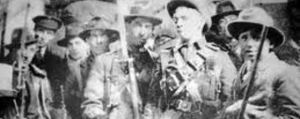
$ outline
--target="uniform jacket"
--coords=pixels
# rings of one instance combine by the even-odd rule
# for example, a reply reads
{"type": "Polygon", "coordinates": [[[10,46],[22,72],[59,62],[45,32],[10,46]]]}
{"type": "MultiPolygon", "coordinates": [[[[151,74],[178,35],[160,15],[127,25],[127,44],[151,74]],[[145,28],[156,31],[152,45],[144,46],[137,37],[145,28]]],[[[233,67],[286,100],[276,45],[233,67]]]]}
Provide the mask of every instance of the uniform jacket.
{"type": "MultiPolygon", "coordinates": [[[[202,118],[207,119],[214,118],[216,115],[221,102],[227,101],[227,98],[231,96],[232,87],[233,81],[236,75],[236,69],[234,65],[230,59],[227,53],[221,50],[213,44],[207,43],[206,45],[202,45],[197,42],[192,42],[194,43],[177,45],[176,47],[172,48],[170,57],[169,65],[175,64],[181,72],[190,72],[192,76],[187,79],[192,80],[197,86],[197,91],[190,93],[192,92],[186,91],[192,95],[200,95],[200,99],[195,100],[191,101],[192,105],[190,112],[195,112],[201,111],[202,113],[200,116],[199,113],[185,113],[179,118],[186,119],[202,118]],[[201,102],[202,106],[197,105],[197,101],[201,102]],[[187,66],[192,68],[184,68],[187,66]],[[175,61],[171,60],[175,58],[175,61]],[[189,69],[194,69],[189,71],[189,69]]],[[[161,59],[162,62],[166,62],[166,59],[161,59]]],[[[169,111],[168,109],[163,115],[169,111]]],[[[177,113],[181,113],[180,111],[176,111],[177,113]]],[[[169,63],[162,63],[164,65],[169,63]]],[[[167,57],[162,55],[161,57],[167,57]]]]}
{"type": "MultiPolygon", "coordinates": [[[[228,54],[225,52],[221,50],[213,44],[211,44],[207,43],[206,45],[202,46],[196,42],[192,44],[194,45],[184,45],[180,46],[178,50],[175,50],[175,54],[177,51],[183,59],[184,62],[190,61],[190,62],[194,61],[190,59],[195,59],[195,57],[200,57],[196,55],[198,54],[197,53],[201,54],[201,56],[204,60],[203,64],[202,64],[201,68],[204,68],[204,70],[196,71],[199,73],[203,72],[204,74],[208,74],[212,76],[217,78],[217,79],[220,83],[220,97],[219,95],[220,100],[224,102],[227,98],[231,96],[231,91],[234,78],[236,75],[236,69],[234,65],[230,59],[228,54]]],[[[209,81],[204,81],[200,74],[200,77],[195,77],[196,81],[198,84],[200,88],[199,89],[199,93],[203,96],[204,100],[208,97],[208,102],[212,98],[208,95],[207,96],[204,94],[209,94],[215,93],[214,90],[219,88],[213,86],[218,86],[216,85],[211,85],[210,86],[209,81]]]]}
{"type": "MultiPolygon", "coordinates": [[[[102,109],[104,108],[104,101],[107,104],[105,105],[116,106],[110,113],[110,118],[115,119],[115,118],[122,119],[128,119],[133,118],[132,115],[131,108],[130,87],[127,67],[127,63],[123,62],[121,57],[122,57],[121,50],[116,50],[116,51],[104,54],[96,57],[95,62],[91,70],[84,93],[84,96],[86,99],[82,106],[85,108],[96,107],[102,109]],[[105,81],[108,81],[109,86],[105,89],[106,85],[105,81]],[[108,95],[105,91],[109,91],[108,95]],[[109,103],[106,101],[109,100],[109,103]]],[[[151,72],[151,66],[154,65],[149,65],[149,61],[152,58],[147,58],[148,55],[142,54],[129,54],[134,57],[134,63],[136,72],[136,76],[140,93],[142,98],[146,100],[147,93],[147,89],[150,85],[145,85],[150,82],[151,78],[150,74],[151,72]]]]}
{"type": "Polygon", "coordinates": [[[53,96],[54,106],[56,107],[60,105],[61,100],[60,89],[60,85],[63,85],[64,83],[65,76],[66,72],[66,66],[63,61],[64,61],[66,54],[65,50],[58,46],[53,44],[49,44],[46,48],[45,53],[41,59],[40,59],[35,55],[32,62],[34,64],[38,67],[47,72],[47,77],[49,80],[51,87],[53,91],[53,96]]]}
{"type": "MultiPolygon", "coordinates": [[[[248,119],[299,119],[300,117],[300,85],[299,87],[300,79],[300,73],[295,66],[291,66],[280,60],[279,60],[275,54],[271,54],[270,56],[259,63],[255,82],[250,93],[249,102],[246,109],[245,114],[245,118],[248,119]]],[[[235,82],[235,97],[237,100],[241,100],[244,94],[243,93],[245,89],[249,83],[249,77],[247,71],[247,64],[243,65],[235,82]]]]}

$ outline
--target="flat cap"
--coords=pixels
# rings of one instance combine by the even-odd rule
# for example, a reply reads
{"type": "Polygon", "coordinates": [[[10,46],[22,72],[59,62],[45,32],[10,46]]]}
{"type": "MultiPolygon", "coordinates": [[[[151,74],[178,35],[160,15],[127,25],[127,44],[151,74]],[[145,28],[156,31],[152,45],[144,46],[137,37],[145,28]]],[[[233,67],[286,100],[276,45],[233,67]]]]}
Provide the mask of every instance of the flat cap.
{"type": "Polygon", "coordinates": [[[34,21],[35,25],[49,30],[57,30],[62,26],[62,22],[57,18],[52,16],[38,16],[34,18],[33,19],[33,23],[34,21]]]}

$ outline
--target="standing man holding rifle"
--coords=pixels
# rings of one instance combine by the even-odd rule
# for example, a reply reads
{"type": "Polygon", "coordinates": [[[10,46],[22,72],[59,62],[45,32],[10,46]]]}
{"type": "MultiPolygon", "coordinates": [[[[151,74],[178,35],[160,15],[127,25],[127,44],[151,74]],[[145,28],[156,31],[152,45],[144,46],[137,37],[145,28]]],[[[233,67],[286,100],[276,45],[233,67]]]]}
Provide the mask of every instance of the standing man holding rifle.
{"type": "MultiPolygon", "coordinates": [[[[83,104],[84,111],[83,112],[83,116],[87,118],[97,118],[95,117],[114,119],[139,119],[141,111],[140,109],[143,105],[144,96],[148,95],[142,95],[142,91],[139,91],[138,87],[146,87],[141,84],[150,84],[153,72],[154,72],[154,63],[144,46],[147,40],[153,32],[154,27],[160,24],[162,20],[145,13],[146,14],[138,14],[123,16],[123,11],[119,10],[119,24],[120,36],[122,48],[96,57],[95,61],[90,73],[84,93],[84,96],[86,100],[83,104]]],[[[125,1],[120,0],[117,4],[121,7],[125,1]]],[[[143,93],[147,93],[147,91],[143,91],[143,93]]]]}
{"type": "Polygon", "coordinates": [[[233,104],[226,108],[225,112],[228,114],[236,114],[240,111],[238,119],[300,119],[300,86],[298,85],[300,82],[300,74],[296,67],[288,65],[288,64],[278,59],[274,53],[273,49],[283,44],[285,39],[282,32],[274,26],[274,22],[270,15],[266,13],[266,11],[257,7],[253,7],[243,10],[240,14],[237,21],[230,23],[227,27],[228,31],[234,38],[238,39],[241,49],[241,54],[244,61],[244,65],[241,68],[237,78],[236,77],[234,90],[235,94],[234,96],[237,101],[233,104]]]}

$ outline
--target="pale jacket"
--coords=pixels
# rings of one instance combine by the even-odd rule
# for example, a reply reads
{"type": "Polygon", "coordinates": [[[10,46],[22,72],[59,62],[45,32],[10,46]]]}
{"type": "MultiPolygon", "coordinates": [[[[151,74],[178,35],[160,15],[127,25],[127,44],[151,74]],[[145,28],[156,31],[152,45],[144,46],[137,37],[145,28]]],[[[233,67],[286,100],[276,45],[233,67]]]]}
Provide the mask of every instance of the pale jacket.
{"type": "MultiPolygon", "coordinates": [[[[278,59],[276,55],[272,53],[269,57],[259,63],[255,82],[251,90],[248,104],[245,113],[245,119],[299,119],[300,117],[300,72],[297,67],[291,66],[284,62],[278,59]]],[[[250,76],[245,76],[247,65],[243,65],[239,73],[238,77],[235,82],[235,97],[238,103],[241,100],[244,94],[244,91],[249,83],[250,76]]],[[[241,106],[235,103],[235,105],[239,110],[241,106]]]]}

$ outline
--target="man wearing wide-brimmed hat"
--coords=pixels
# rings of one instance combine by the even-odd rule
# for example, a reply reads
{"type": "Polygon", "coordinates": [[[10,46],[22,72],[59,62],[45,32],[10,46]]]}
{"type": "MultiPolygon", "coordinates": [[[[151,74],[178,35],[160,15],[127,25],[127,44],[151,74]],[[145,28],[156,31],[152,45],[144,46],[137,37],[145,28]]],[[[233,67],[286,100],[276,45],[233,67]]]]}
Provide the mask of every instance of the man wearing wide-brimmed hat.
{"type": "MultiPolygon", "coordinates": [[[[171,110],[183,118],[201,118],[208,119],[213,118],[216,116],[218,109],[227,99],[230,95],[233,78],[235,76],[236,70],[227,53],[222,51],[217,47],[207,42],[205,38],[204,33],[208,31],[211,25],[210,14],[204,1],[188,0],[173,0],[167,4],[167,9],[176,26],[179,35],[180,43],[179,45],[172,49],[174,56],[175,63],[167,64],[168,65],[177,67],[178,72],[185,72],[181,74],[185,81],[177,86],[176,85],[174,90],[181,90],[177,96],[171,98],[172,100],[169,106],[168,112],[171,110]],[[177,87],[184,87],[184,89],[180,88],[177,87]],[[187,97],[183,95],[189,95],[187,97]]],[[[169,79],[180,79],[180,77],[174,78],[171,75],[169,79]]],[[[172,93],[171,89],[169,93],[172,93]]]]}
{"type": "MultiPolygon", "coordinates": [[[[128,66],[123,56],[122,51],[120,45],[117,50],[97,56],[95,60],[95,63],[92,68],[88,79],[86,88],[83,96],[87,99],[83,104],[84,110],[84,116],[88,118],[92,118],[104,116],[108,117],[111,119],[133,119],[132,101],[130,95],[132,95],[130,89],[127,87],[130,87],[129,81],[128,66]]],[[[142,107],[149,97],[148,96],[148,89],[154,73],[154,62],[145,47],[146,42],[153,37],[153,33],[154,27],[160,24],[162,20],[154,16],[150,13],[146,11],[142,13],[136,12],[132,14],[125,16],[127,35],[126,33],[127,48],[129,56],[133,58],[134,67],[136,72],[136,77],[138,85],[139,91],[138,97],[138,102],[133,103],[138,103],[142,107]],[[140,98],[139,93],[141,96],[140,98]]]]}
{"type": "Polygon", "coordinates": [[[84,30],[82,27],[76,26],[65,30],[66,34],[65,38],[57,42],[58,45],[66,48],[68,52],[65,60],[64,61],[64,65],[66,66],[65,73],[64,78],[63,76],[64,83],[59,85],[64,85],[65,91],[64,98],[65,96],[65,102],[66,108],[70,115],[72,119],[80,119],[82,118],[80,104],[81,106],[82,101],[84,85],[85,82],[91,65],[92,65],[94,57],[90,55],[90,50],[89,46],[79,34],[84,30]]]}
{"type": "Polygon", "coordinates": [[[97,20],[102,18],[98,17],[95,17],[91,22],[95,24],[94,25],[90,24],[89,26],[85,27],[85,31],[82,32],[78,35],[82,38],[89,44],[91,51],[92,54],[96,56],[102,54],[111,50],[115,50],[111,47],[111,44],[116,43],[118,43],[115,41],[119,40],[120,35],[118,31],[116,30],[115,25],[110,25],[110,27],[106,26],[103,22],[101,23],[97,20]]]}
{"type": "Polygon", "coordinates": [[[300,95],[300,90],[299,82],[300,74],[296,67],[288,65],[288,64],[278,59],[274,52],[274,48],[281,46],[285,40],[284,34],[280,30],[276,28],[272,18],[264,9],[257,7],[244,9],[239,15],[238,20],[231,23],[227,26],[228,31],[233,37],[237,39],[241,48],[241,57],[243,58],[244,64],[241,68],[237,77],[234,83],[235,85],[234,90],[236,102],[225,109],[225,113],[236,114],[241,110],[242,100],[245,95],[246,89],[249,84],[251,75],[253,72],[253,65],[256,60],[258,54],[261,53],[260,57],[257,62],[258,62],[256,73],[255,81],[248,95],[249,97],[243,118],[248,119],[284,119],[282,118],[296,119],[300,118],[300,95]],[[258,49],[262,42],[263,44],[261,50],[258,49]],[[265,41],[263,43],[262,41],[264,37],[265,41]]]}
{"type": "Polygon", "coordinates": [[[235,6],[234,5],[231,1],[222,1],[218,4],[217,8],[216,15],[212,16],[212,23],[218,25],[218,30],[219,34],[224,34],[225,36],[226,32],[226,27],[227,23],[228,23],[237,19],[238,13],[239,15],[240,10],[236,10],[235,6]]]}
{"type": "Polygon", "coordinates": [[[237,55],[239,51],[239,49],[240,48],[236,47],[237,43],[237,40],[231,37],[226,30],[226,27],[228,23],[233,21],[236,20],[240,11],[241,10],[236,10],[234,5],[231,1],[225,0],[226,1],[221,1],[217,6],[217,11],[216,9],[217,14],[211,17],[213,23],[210,32],[207,33],[206,36],[209,42],[213,42],[219,46],[220,48],[228,53],[231,59],[237,68],[239,68],[241,65],[242,64],[238,56],[237,55]]]}
{"type": "MultiPolygon", "coordinates": [[[[80,105],[83,101],[83,93],[88,75],[96,57],[106,52],[109,52],[109,44],[119,39],[119,32],[111,28],[106,28],[102,23],[98,23],[94,26],[90,24],[90,27],[86,27],[84,28],[80,26],[74,27],[67,30],[66,34],[66,38],[58,42],[58,45],[66,47],[69,53],[65,62],[67,65],[67,71],[65,79],[65,89],[67,93],[65,95],[67,109],[72,117],[73,118],[82,118],[81,109],[80,105]]],[[[97,21],[91,21],[95,23],[97,21]]]]}

